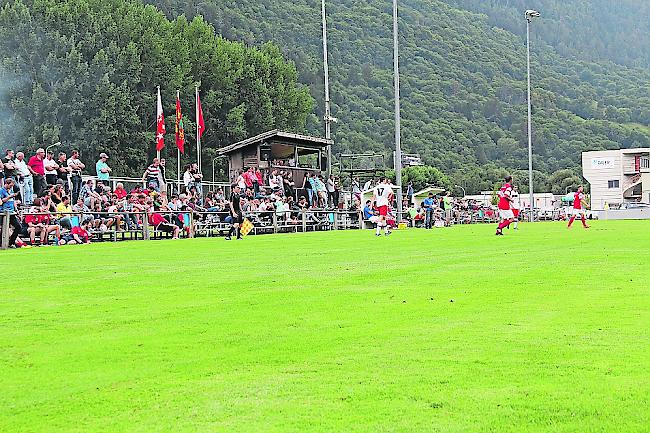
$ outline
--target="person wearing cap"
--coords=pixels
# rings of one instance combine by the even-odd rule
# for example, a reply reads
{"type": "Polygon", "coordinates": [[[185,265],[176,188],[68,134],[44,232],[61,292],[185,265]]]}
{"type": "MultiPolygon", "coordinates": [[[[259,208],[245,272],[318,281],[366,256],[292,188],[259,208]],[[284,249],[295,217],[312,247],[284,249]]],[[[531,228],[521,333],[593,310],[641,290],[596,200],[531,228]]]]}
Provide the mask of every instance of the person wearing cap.
{"type": "Polygon", "coordinates": [[[112,170],[107,164],[108,156],[106,153],[101,153],[99,159],[96,164],[96,170],[97,176],[99,181],[103,183],[104,185],[109,186],[110,174],[112,170]]]}
{"type": "Polygon", "coordinates": [[[33,191],[36,196],[41,196],[46,188],[45,175],[44,161],[45,157],[45,150],[42,148],[38,148],[35,155],[30,158],[28,163],[28,167],[33,177],[33,191]]]}

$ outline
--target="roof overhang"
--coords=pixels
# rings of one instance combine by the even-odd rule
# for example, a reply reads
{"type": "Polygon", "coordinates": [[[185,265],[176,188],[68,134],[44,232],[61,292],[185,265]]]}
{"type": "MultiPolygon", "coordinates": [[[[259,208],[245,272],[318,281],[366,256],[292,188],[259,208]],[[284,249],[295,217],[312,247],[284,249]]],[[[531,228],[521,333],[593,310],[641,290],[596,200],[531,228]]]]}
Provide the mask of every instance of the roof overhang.
{"type": "Polygon", "coordinates": [[[267,142],[278,142],[291,145],[324,148],[333,144],[333,140],[280,131],[276,129],[258,135],[247,139],[224,147],[217,150],[219,155],[227,155],[239,149],[253,145],[258,145],[267,142]]]}

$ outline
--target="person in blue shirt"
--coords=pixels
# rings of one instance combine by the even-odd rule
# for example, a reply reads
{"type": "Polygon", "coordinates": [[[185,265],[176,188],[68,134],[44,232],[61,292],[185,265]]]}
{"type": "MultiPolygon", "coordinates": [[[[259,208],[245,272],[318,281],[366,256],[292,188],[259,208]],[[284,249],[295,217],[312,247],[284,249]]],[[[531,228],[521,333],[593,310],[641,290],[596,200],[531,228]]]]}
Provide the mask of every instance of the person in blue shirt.
{"type": "Polygon", "coordinates": [[[374,214],[371,205],[371,200],[367,200],[365,206],[363,210],[363,216],[364,220],[370,220],[371,217],[375,215],[374,214]]]}
{"type": "Polygon", "coordinates": [[[110,174],[112,170],[107,164],[108,156],[106,153],[101,153],[99,159],[96,164],[96,171],[98,180],[102,182],[105,186],[109,186],[110,174]]]}
{"type": "Polygon", "coordinates": [[[422,206],[425,210],[425,229],[431,229],[432,227],[433,213],[435,205],[435,201],[433,197],[433,193],[430,192],[427,198],[423,199],[422,206]]]}
{"type": "Polygon", "coordinates": [[[9,238],[9,246],[15,246],[16,240],[22,227],[16,214],[15,201],[15,197],[18,195],[13,191],[14,185],[14,180],[11,178],[7,178],[4,183],[4,187],[0,189],[0,201],[1,199],[0,210],[4,216],[4,212],[10,212],[9,219],[9,225],[13,227],[13,231],[9,238]]]}

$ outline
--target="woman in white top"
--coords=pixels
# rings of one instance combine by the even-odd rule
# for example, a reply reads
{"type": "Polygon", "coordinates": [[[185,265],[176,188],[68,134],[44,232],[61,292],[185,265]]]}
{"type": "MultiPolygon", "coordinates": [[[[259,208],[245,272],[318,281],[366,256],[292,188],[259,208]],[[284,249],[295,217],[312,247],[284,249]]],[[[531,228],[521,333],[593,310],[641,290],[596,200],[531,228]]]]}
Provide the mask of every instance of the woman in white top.
{"type": "Polygon", "coordinates": [[[183,176],[183,183],[185,187],[186,192],[188,192],[190,188],[193,184],[194,182],[194,178],[192,173],[191,172],[191,167],[189,164],[185,166],[185,170],[183,176]]]}
{"type": "Polygon", "coordinates": [[[238,178],[237,176],[236,182],[237,186],[239,186],[242,191],[245,191],[246,189],[246,183],[243,175],[244,171],[240,169],[238,173],[238,178]]]}

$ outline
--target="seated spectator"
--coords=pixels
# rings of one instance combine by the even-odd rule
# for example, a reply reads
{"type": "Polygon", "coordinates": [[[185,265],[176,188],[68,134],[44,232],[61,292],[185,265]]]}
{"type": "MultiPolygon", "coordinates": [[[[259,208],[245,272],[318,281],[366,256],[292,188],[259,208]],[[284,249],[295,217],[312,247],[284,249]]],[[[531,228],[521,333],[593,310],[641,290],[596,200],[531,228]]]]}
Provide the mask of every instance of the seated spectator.
{"type": "Polygon", "coordinates": [[[57,216],[59,221],[59,225],[64,228],[68,229],[72,229],[71,216],[73,211],[70,205],[70,196],[63,196],[61,202],[56,206],[56,210],[58,214],[57,216]]]}
{"type": "Polygon", "coordinates": [[[69,233],[63,236],[60,242],[60,245],[90,244],[90,237],[88,231],[89,226],[89,222],[87,221],[82,221],[80,225],[73,227],[69,233]]]}
{"type": "MultiPolygon", "coordinates": [[[[88,179],[82,186],[80,190],[79,196],[83,201],[85,206],[90,208],[94,208],[96,203],[101,200],[100,194],[96,192],[93,183],[93,179],[88,179]]],[[[102,184],[99,181],[98,184],[102,184]]]]}
{"type": "Polygon", "coordinates": [[[55,233],[57,243],[60,238],[60,227],[55,224],[51,224],[51,217],[46,207],[44,206],[39,198],[35,198],[32,207],[27,215],[25,215],[24,221],[27,226],[27,232],[32,246],[35,245],[35,236],[39,234],[40,246],[45,246],[49,243],[47,242],[50,233],[55,233]]]}
{"type": "Polygon", "coordinates": [[[371,200],[367,200],[365,206],[363,210],[363,216],[364,220],[370,221],[371,219],[375,214],[373,209],[371,205],[371,200]]]}
{"type": "Polygon", "coordinates": [[[180,228],[176,225],[170,223],[159,213],[157,208],[152,205],[149,210],[149,222],[155,230],[173,234],[172,239],[179,239],[180,228]]]}
{"type": "Polygon", "coordinates": [[[113,193],[119,200],[123,199],[127,196],[127,192],[124,187],[122,183],[121,182],[116,184],[116,187],[113,193]]]}

